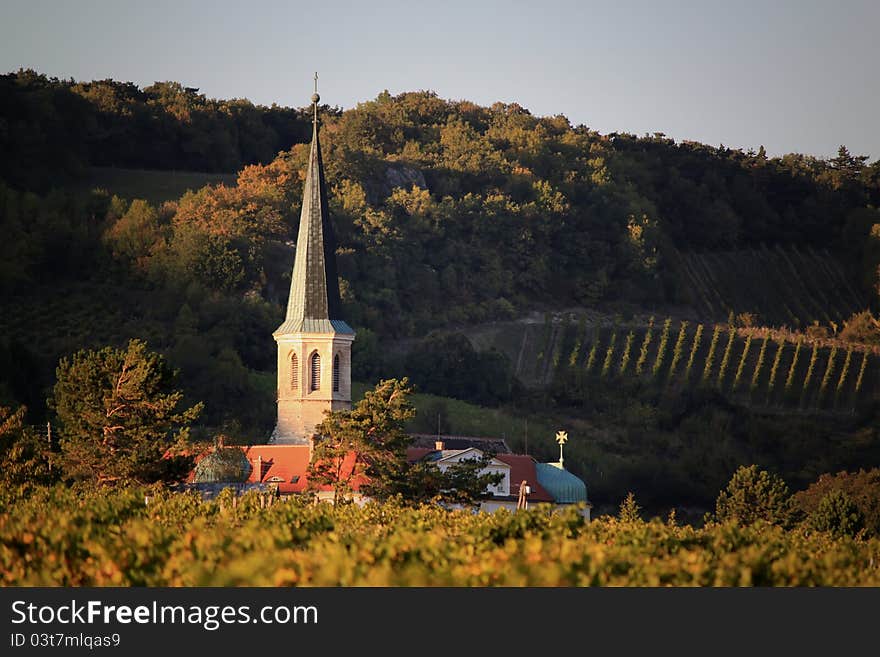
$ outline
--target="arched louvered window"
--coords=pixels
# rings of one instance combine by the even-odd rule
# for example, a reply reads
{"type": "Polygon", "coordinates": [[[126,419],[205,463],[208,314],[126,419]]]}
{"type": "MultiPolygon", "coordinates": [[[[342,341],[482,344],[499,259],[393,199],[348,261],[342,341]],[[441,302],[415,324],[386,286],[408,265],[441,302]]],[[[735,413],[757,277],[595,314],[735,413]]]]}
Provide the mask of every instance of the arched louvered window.
{"type": "Polygon", "coordinates": [[[339,392],[340,388],[340,360],[338,354],[334,356],[333,367],[333,392],[339,392]]]}
{"type": "Polygon", "coordinates": [[[311,378],[310,383],[310,391],[316,391],[320,389],[321,363],[320,355],[316,352],[311,356],[310,369],[311,378]]]}
{"type": "Polygon", "coordinates": [[[296,353],[292,353],[290,359],[290,386],[291,390],[296,390],[299,386],[299,371],[298,358],[296,353]]]}

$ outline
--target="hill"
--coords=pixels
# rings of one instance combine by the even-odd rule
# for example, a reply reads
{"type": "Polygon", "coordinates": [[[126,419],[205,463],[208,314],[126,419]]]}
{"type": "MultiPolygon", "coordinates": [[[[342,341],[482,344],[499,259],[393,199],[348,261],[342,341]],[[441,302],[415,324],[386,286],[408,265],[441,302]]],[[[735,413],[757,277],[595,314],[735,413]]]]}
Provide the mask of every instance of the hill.
{"type": "MultiPolygon", "coordinates": [[[[828,161],[791,153],[781,158],[647,135],[602,134],[560,116],[538,117],[516,104],[477,105],[421,92],[380,96],[344,112],[322,107],[321,139],[339,248],[337,255],[345,317],[357,330],[353,376],[365,381],[417,371],[420,389],[510,410],[553,428],[562,420],[594,437],[598,452],[572,456],[572,468],[609,489],[645,487],[702,501],[741,463],[756,462],[804,477],[877,457],[877,369],[871,321],[857,338],[813,344],[817,331],[831,335],[856,311],[876,307],[880,240],[880,164],[842,149],[828,161]],[[455,339],[426,344],[432,333],[462,332],[478,350],[455,339]],[[678,362],[672,367],[681,321],[688,321],[678,362]],[[574,318],[553,314],[568,308],[584,309],[574,318]],[[714,326],[731,318],[737,331],[714,326]]],[[[263,436],[273,421],[274,328],[280,321],[289,284],[309,132],[308,118],[299,110],[209,99],[174,82],[141,89],[128,83],[59,81],[24,71],[2,76],[0,147],[7,155],[0,170],[0,301],[2,312],[0,404],[28,403],[31,423],[44,422],[58,358],[79,348],[145,338],[178,368],[188,397],[206,402],[202,435],[223,431],[243,442],[263,436]]]]}

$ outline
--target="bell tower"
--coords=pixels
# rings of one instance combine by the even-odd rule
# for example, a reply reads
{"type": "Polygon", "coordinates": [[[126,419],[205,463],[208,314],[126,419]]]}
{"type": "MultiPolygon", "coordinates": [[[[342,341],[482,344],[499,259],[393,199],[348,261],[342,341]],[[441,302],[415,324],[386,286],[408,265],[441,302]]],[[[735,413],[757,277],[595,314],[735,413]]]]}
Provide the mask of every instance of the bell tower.
{"type": "Polygon", "coordinates": [[[330,219],[319,139],[317,73],[315,79],[315,92],[311,98],[313,106],[313,135],[304,188],[300,222],[290,291],[285,320],[272,334],[277,344],[277,422],[270,443],[310,445],[316,427],[324,418],[324,412],[351,408],[351,347],[356,332],[341,318],[341,305],[335,257],[336,243],[330,219]]]}

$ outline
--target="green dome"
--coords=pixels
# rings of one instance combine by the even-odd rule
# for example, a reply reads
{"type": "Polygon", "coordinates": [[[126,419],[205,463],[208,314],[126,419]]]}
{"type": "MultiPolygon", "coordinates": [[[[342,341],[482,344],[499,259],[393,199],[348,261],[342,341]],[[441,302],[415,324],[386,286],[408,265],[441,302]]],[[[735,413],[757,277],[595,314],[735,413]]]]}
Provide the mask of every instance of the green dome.
{"type": "Polygon", "coordinates": [[[207,455],[198,462],[195,468],[193,483],[233,483],[246,481],[252,469],[250,462],[241,449],[234,447],[219,448],[207,455]]]}
{"type": "Polygon", "coordinates": [[[555,463],[536,463],[536,469],[537,479],[541,486],[547,490],[557,503],[568,504],[588,501],[586,485],[582,480],[555,463]]]}

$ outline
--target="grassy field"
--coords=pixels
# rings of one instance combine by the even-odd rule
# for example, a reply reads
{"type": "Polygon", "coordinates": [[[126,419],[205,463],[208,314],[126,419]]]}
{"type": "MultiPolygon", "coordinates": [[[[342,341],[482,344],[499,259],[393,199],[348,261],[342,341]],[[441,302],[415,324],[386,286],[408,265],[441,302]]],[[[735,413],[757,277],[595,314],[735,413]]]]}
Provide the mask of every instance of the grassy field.
{"type": "Polygon", "coordinates": [[[126,169],[107,167],[91,167],[88,171],[88,177],[76,186],[85,190],[104,189],[110,193],[127,199],[140,198],[155,204],[180,198],[188,190],[196,190],[206,185],[222,183],[228,186],[235,186],[237,178],[236,174],[208,173],[185,171],[126,169]]]}
{"type": "MultiPolygon", "coordinates": [[[[567,427],[556,426],[547,418],[537,417],[533,414],[520,416],[505,408],[487,408],[459,400],[429,394],[417,393],[411,398],[418,414],[406,429],[415,433],[437,433],[439,428],[440,434],[503,438],[514,451],[528,451],[533,454],[551,455],[556,447],[553,441],[556,431],[567,427]]],[[[352,382],[353,402],[357,402],[371,386],[360,382],[352,382]]]]}

